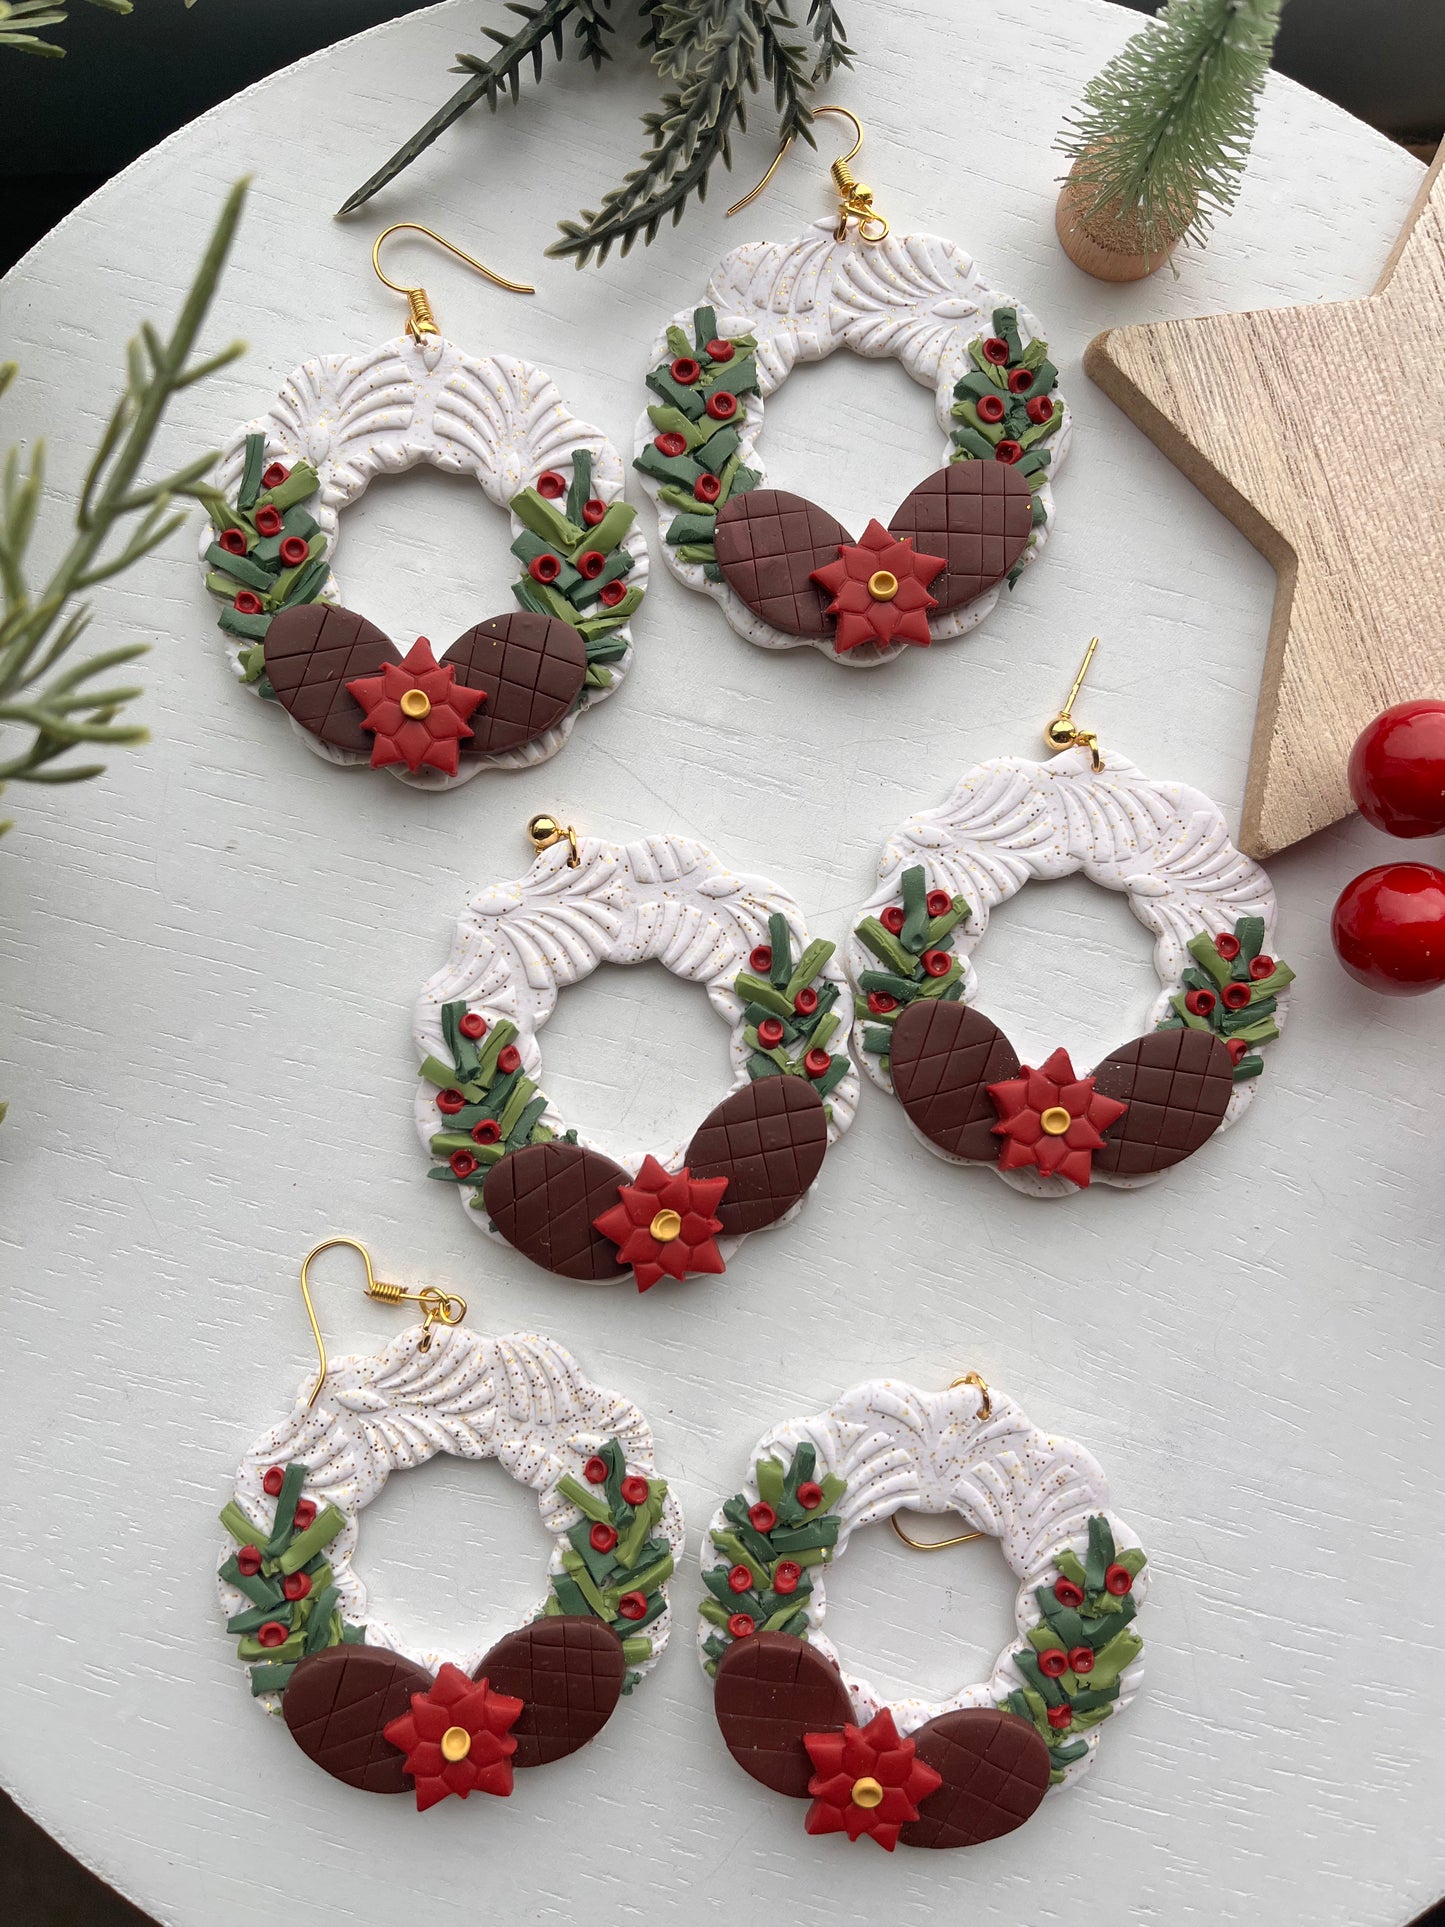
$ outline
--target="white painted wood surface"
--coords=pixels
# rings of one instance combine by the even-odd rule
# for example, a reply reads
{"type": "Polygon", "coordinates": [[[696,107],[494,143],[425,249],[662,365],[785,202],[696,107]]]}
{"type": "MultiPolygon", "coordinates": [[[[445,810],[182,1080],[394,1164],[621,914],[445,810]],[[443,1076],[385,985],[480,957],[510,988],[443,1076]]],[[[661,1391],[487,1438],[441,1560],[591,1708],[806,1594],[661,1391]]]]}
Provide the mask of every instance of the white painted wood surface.
{"type": "MultiPolygon", "coordinates": [[[[1079,373],[1082,345],[1111,322],[1363,293],[1374,283],[1420,178],[1416,162],[1287,82],[1271,81],[1245,196],[1206,254],[1133,289],[1107,289],[1072,270],[1053,239],[1054,130],[1085,79],[1139,22],[1094,0],[996,0],[984,22],[944,0],[851,0],[846,22],[869,65],[835,89],[867,118],[863,170],[889,217],[957,237],[1042,317],[1079,413],[1055,542],[969,640],[855,679],[809,651],[768,659],[659,571],[627,686],[548,767],[435,795],[320,766],[232,683],[187,537],[99,600],[96,641],[151,636],[148,745],[81,789],[14,793],[4,864],[3,1409],[0,1413],[0,1780],[75,1852],[172,1927],[296,1913],[370,1927],[479,1909],[500,1922],[928,1923],[962,1909],[980,1927],[1400,1924],[1445,1888],[1438,1736],[1445,1706],[1438,1205],[1441,1005],[1376,1001],[1332,965],[1327,909],[1345,878],[1394,849],[1356,821],[1277,860],[1281,951],[1301,972],[1292,1020],[1249,1117],[1156,1187],[1048,1208],[928,1156],[873,1089],[804,1214],[717,1280],[637,1296],[575,1288],[472,1236],[414,1152],[409,1009],[470,889],[524,867],[526,817],[546,806],[610,838],[675,829],[795,892],[813,929],[843,938],[889,829],[985,755],[1035,753],[1090,632],[1106,638],[1079,718],[1155,775],[1198,784],[1237,817],[1274,582],[1266,565],[1079,373]],[[245,1442],[286,1410],[310,1360],[294,1273],[309,1243],[335,1229],[367,1237],[384,1274],[463,1290],[480,1330],[542,1329],[645,1409],[695,1535],[765,1429],[880,1371],[935,1387],[973,1366],[1097,1455],[1152,1556],[1149,1681],[1088,1781],[1009,1839],[965,1854],[882,1854],[802,1834],[803,1807],[768,1797],[728,1762],[685,1642],[588,1751],[535,1775],[512,1800],[413,1812],[330,1783],[253,1710],[213,1604],[214,1518],[245,1442]]],[[[328,213],[448,88],[447,61],[497,10],[457,0],[291,69],[183,131],[93,198],[0,287],[0,339],[24,364],[3,433],[48,436],[54,503],[81,473],[137,319],[172,309],[226,181],[254,171],[252,203],[212,335],[249,337],[247,360],[184,399],[164,452],[217,444],[305,354],[370,347],[400,319],[365,258],[383,219],[424,218],[542,290],[527,303],[405,247],[459,343],[535,358],[617,440],[635,417],[652,333],[738,239],[792,233],[826,205],[823,166],[800,155],[743,218],[725,225],[726,186],[650,250],[581,275],[539,257],[555,218],[595,199],[634,158],[649,74],[565,69],[519,111],[470,118],[355,226],[328,213]]],[[[533,1597],[545,1551],[530,1503],[498,1472],[444,1463],[394,1481],[368,1518],[367,1575],[375,1607],[419,1635],[506,1626],[533,1597]]],[[[549,1092],[577,1120],[628,1138],[690,1128],[725,1084],[717,1026],[696,993],[641,970],[571,992],[549,1030],[549,1092]]],[[[1125,1036],[1150,981],[1147,937],[1119,901],[1070,880],[1025,891],[990,931],[991,1011],[1023,1047],[1098,1050],[1125,1036]]],[[[923,1559],[879,1530],[860,1536],[832,1595],[829,1634],[885,1692],[937,1691],[986,1661],[1007,1631],[1011,1579],[988,1545],[923,1559]]],[[[467,487],[427,474],[375,486],[347,528],[348,593],[388,630],[451,634],[504,601],[505,525],[467,487]]],[[[937,454],[928,398],[895,369],[838,358],[796,375],[769,413],[771,479],[824,498],[852,526],[919,480],[937,454]]],[[[395,1335],[399,1315],[364,1301],[342,1254],[319,1299],[337,1353],[395,1335]]],[[[767,159],[762,112],[738,173],[767,159]]]]}

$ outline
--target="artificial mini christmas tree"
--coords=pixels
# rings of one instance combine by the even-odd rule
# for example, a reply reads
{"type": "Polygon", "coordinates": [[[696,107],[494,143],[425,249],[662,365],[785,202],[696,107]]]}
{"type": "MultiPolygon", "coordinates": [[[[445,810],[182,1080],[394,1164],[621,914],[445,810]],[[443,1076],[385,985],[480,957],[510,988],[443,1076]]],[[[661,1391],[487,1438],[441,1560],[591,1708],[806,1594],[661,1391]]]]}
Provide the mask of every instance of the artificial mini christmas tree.
{"type": "Polygon", "coordinates": [[[1073,163],[1058,204],[1057,225],[1060,241],[1074,263],[1103,280],[1139,279],[1158,268],[1182,239],[1203,243],[1213,214],[1229,207],[1236,197],[1253,136],[1258,98],[1271,57],[1283,0],[1167,0],[1163,10],[1090,83],[1058,143],[1073,163]]]}

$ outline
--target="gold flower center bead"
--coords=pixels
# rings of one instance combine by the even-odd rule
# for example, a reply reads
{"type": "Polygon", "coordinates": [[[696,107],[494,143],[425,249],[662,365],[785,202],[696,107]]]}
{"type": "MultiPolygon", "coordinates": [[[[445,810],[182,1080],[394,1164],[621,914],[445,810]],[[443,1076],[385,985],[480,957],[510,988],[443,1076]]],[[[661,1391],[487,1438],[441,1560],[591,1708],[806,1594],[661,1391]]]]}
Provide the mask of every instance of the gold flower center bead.
{"type": "Polygon", "coordinates": [[[860,1807],[867,1809],[874,1809],[882,1803],[884,1796],[884,1789],[878,1780],[872,1777],[863,1777],[854,1782],[851,1794],[852,1802],[860,1807]]]}
{"type": "Polygon", "coordinates": [[[466,1758],[471,1750],[472,1738],[467,1729],[455,1725],[446,1729],[440,1741],[440,1746],[444,1759],[451,1763],[456,1763],[466,1758]]]}
{"type": "Polygon", "coordinates": [[[400,707],[404,715],[413,720],[421,720],[428,716],[432,707],[430,699],[423,690],[415,687],[404,692],[400,698],[400,707]]]}
{"type": "Polygon", "coordinates": [[[662,1209],[657,1212],[649,1227],[650,1234],[654,1240],[660,1243],[667,1243],[675,1240],[680,1236],[682,1228],[682,1219],[677,1211],[670,1209],[662,1209]]]}
{"type": "Polygon", "coordinates": [[[893,599],[898,594],[899,584],[897,576],[887,570],[878,570],[871,575],[867,585],[869,594],[874,600],[885,601],[893,599]]]}
{"type": "Polygon", "coordinates": [[[1057,1137],[1065,1134],[1072,1123],[1071,1114],[1062,1106],[1053,1106],[1044,1110],[1040,1117],[1040,1124],[1046,1134],[1057,1137]]]}

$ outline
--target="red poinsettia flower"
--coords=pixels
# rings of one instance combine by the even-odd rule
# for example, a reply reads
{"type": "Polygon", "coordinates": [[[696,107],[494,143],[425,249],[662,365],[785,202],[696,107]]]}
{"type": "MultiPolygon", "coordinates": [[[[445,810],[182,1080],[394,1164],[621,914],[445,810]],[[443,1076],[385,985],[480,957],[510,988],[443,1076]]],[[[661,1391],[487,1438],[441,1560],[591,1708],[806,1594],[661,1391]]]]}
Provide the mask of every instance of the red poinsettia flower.
{"type": "Polygon", "coordinates": [[[421,1812],[452,1794],[464,1799],[475,1790],[503,1797],[510,1795],[514,1784],[511,1757],[518,1744],[508,1731],[523,1711],[523,1700],[493,1691],[486,1680],[473,1681],[452,1664],[443,1665],[429,1692],[411,1695],[411,1712],[389,1721],[382,1731],[386,1740],[406,1754],[405,1768],[415,1783],[417,1807],[421,1812]]]}
{"type": "Polygon", "coordinates": [[[931,641],[926,614],[937,605],[926,587],[946,566],[946,559],[914,550],[911,538],[897,539],[875,519],[870,521],[858,545],[839,544],[838,561],[811,572],[811,579],[834,596],[826,612],[836,618],[835,648],[840,654],[870,641],[885,644],[901,641],[928,647],[931,641]]]}
{"type": "Polygon", "coordinates": [[[1033,1165],[1046,1175],[1060,1175],[1081,1188],[1089,1186],[1093,1154],[1104,1147],[1103,1131],[1126,1112],[1127,1103],[1096,1092],[1093,1076],[1076,1077],[1067,1050],[1057,1049],[1039,1070],[1023,1065],[1020,1076],[987,1087],[1001,1120],[992,1130],[1004,1139],[999,1162],[1003,1171],[1033,1165]]]}
{"type": "Polygon", "coordinates": [[[467,719],[485,698],[485,692],[456,685],[454,665],[436,663],[427,639],[421,637],[401,663],[384,663],[378,675],[350,680],[346,688],[365,711],[362,727],[374,732],[371,767],[403,762],[412,774],[428,764],[450,775],[458,773],[460,740],[474,735],[467,719]]]}
{"type": "Polygon", "coordinates": [[[808,1784],[813,1800],[805,1822],[809,1835],[843,1831],[854,1841],[866,1833],[887,1851],[894,1851],[902,1825],[919,1819],[919,1804],[942,1784],[942,1775],[917,1756],[914,1741],[898,1737],[891,1712],[885,1708],[863,1729],[847,1724],[841,1732],[804,1735],[804,1743],[816,1771],[808,1784]]]}
{"type": "Polygon", "coordinates": [[[722,1273],[726,1267],[714,1239],[722,1224],[713,1214],[727,1188],[728,1178],[693,1180],[685,1167],[679,1174],[669,1174],[653,1156],[647,1156],[634,1184],[618,1186],[619,1202],[594,1220],[595,1228],[617,1245],[620,1260],[633,1267],[639,1291],[646,1291],[665,1274],[680,1280],[693,1273],[722,1273]]]}

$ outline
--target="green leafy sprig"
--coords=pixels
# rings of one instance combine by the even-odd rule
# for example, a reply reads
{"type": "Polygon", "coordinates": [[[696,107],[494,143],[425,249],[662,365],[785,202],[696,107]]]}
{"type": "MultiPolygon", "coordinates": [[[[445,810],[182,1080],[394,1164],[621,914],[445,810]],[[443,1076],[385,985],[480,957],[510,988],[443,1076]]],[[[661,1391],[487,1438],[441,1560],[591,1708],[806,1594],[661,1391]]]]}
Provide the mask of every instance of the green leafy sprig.
{"type": "MultiPolygon", "coordinates": [[[[53,0],[0,0],[0,46],[42,57],[61,58],[67,53],[64,47],[41,38],[37,30],[64,24],[69,16],[65,6],[53,4],[53,0]]],[[[129,15],[133,10],[132,0],[88,0],[88,4],[116,15],[129,15]]]]}
{"type": "Polygon", "coordinates": [[[1073,160],[1071,179],[1081,191],[1080,217],[1115,216],[1134,227],[1141,252],[1162,251],[1181,238],[1202,244],[1215,213],[1229,209],[1237,197],[1254,132],[1258,100],[1273,51],[1283,0],[1167,0],[1167,4],[1086,87],[1080,109],[1070,117],[1057,145],[1073,160]]]}
{"type": "Polygon", "coordinates": [[[719,337],[716,313],[710,305],[694,311],[692,341],[676,325],[668,328],[668,356],[647,375],[646,383],[657,399],[647,407],[656,435],[634,460],[634,467],[657,483],[658,500],[677,511],[663,538],[683,562],[701,563],[709,580],[722,580],[713,540],[717,514],[729,500],[758,486],[759,472],[741,465],[739,424],[741,411],[732,419],[718,419],[706,411],[710,396],[725,391],[740,399],[758,393],[755,336],[719,337]],[[700,372],[695,383],[679,384],[670,371],[678,357],[697,362],[700,372]],[[718,483],[718,493],[705,500],[696,491],[705,476],[718,483]],[[732,353],[717,358],[707,352],[710,343],[719,348],[724,340],[732,353]],[[670,454],[662,444],[675,449],[679,439],[686,447],[670,454]]]}
{"type": "Polygon", "coordinates": [[[1187,1027],[1214,1033],[1228,1045],[1249,1047],[1242,1052],[1235,1048],[1234,1082],[1243,1082],[1259,1075],[1265,1066],[1256,1048],[1280,1035],[1276,1018],[1279,996],[1295,978],[1295,972],[1279,959],[1263,956],[1264,919],[1251,916],[1236,920],[1232,933],[1199,934],[1187,945],[1198,966],[1183,971],[1180,989],[1171,996],[1172,1014],[1161,1020],[1158,1029],[1187,1027]],[[1220,948],[1222,936],[1231,936],[1235,955],[1226,958],[1220,948]],[[1242,1000],[1238,986],[1248,991],[1242,1000]]]}
{"type": "MultiPolygon", "coordinates": [[[[196,364],[190,358],[225,264],[246,195],[241,181],[230,192],[169,338],[146,321],[127,349],[127,385],[111,414],[81,489],[73,540],[43,586],[30,586],[25,557],[35,528],[43,489],[44,451],[40,443],[23,470],[18,447],[7,452],[0,477],[0,737],[12,729],[28,734],[29,743],[0,760],[0,787],[13,780],[55,784],[81,781],[102,773],[103,763],[55,765],[79,744],[132,744],[146,739],[145,729],[116,719],[141,692],[137,685],[95,687],[96,679],[146,653],[146,644],[122,644],[68,668],[62,664],[91,621],[85,592],[116,577],[164,543],[187,520],[177,498],[202,498],[215,453],[202,455],[161,480],[144,484],[139,478],[169,403],[174,396],[234,360],[244,349],[239,342],[196,364]]],[[[13,363],[0,368],[0,394],[14,376],[13,363]]]]}
{"type": "Polygon", "coordinates": [[[847,1055],[829,1053],[828,1069],[815,1076],[806,1066],[806,1057],[813,1051],[825,1051],[843,1021],[835,1007],[842,994],[838,986],[821,976],[836,947],[830,942],[816,939],[795,959],[787,919],[779,912],[769,918],[768,968],[738,972],[733,988],[744,1004],[744,1036],[750,1052],[746,1067],[752,1081],[777,1074],[807,1078],[825,1100],[849,1072],[847,1055]],[[783,1036],[773,1045],[759,1035],[759,1025],[771,1020],[781,1026],[783,1036]]]}
{"type": "MultiPolygon", "coordinates": [[[[715,162],[730,166],[732,133],[745,130],[748,97],[768,85],[779,114],[779,137],[813,141],[810,96],[837,69],[853,62],[833,0],[810,0],[806,24],[800,27],[791,10],[792,0],[639,0],[632,19],[638,40],[667,86],[659,109],[642,115],[647,146],[638,167],[593,210],[560,224],[562,237],[548,253],[575,257],[579,268],[594,256],[602,261],[616,244],[625,255],[640,236],[649,244],[667,215],[677,222],[693,194],[702,200],[715,162]]],[[[522,22],[510,35],[492,27],[484,31],[497,45],[489,56],[462,54],[456,64],[467,80],[344,204],[340,213],[353,212],[404,170],[464,113],[484,101],[493,111],[505,93],[516,101],[526,66],[540,82],[547,50],[562,59],[569,23],[578,57],[598,70],[610,54],[612,0],[514,0],[508,7],[522,22]]]]}
{"type": "MultiPolygon", "coordinates": [[[[556,1134],[541,1121],[548,1100],[517,1063],[505,1070],[500,1067],[504,1054],[515,1053],[516,1025],[506,1018],[493,1021],[479,1040],[466,1036],[460,1026],[468,1011],[464,1001],[443,1005],[441,1019],[444,1039],[452,1057],[451,1065],[430,1054],[423,1060],[419,1074],[425,1080],[462,1101],[428,1142],[432,1154],[441,1161],[427,1172],[429,1178],[471,1190],[470,1208],[483,1209],[482,1188],[492,1165],[521,1146],[551,1141],[556,1134]]],[[[575,1132],[567,1132],[563,1141],[575,1142],[575,1132]]]]}
{"type": "Polygon", "coordinates": [[[710,1538],[723,1560],[702,1573],[707,1592],[698,1612],[714,1629],[703,1643],[704,1665],[711,1675],[736,1637],[728,1622],[740,1613],[747,1616],[755,1629],[806,1637],[811,1586],[809,1568],[831,1562],[841,1526],[834,1509],[846,1489],[846,1482],[830,1474],[816,1481],[817,1455],[812,1443],[797,1446],[787,1467],[771,1456],[757,1461],[753,1472],[759,1500],[750,1503],[745,1493],[734,1494],[722,1507],[726,1526],[711,1529],[710,1538]],[[786,1563],[801,1569],[791,1590],[778,1590],[778,1566],[786,1563]],[[751,1581],[746,1589],[734,1589],[729,1577],[742,1569],[751,1581]],[[818,1491],[811,1506],[799,1501],[799,1489],[815,1485],[818,1491]],[[776,1523],[766,1526],[766,1512],[773,1513],[776,1523]],[[763,1507],[763,1525],[754,1522],[763,1507]]]}
{"type": "Polygon", "coordinates": [[[1015,1666],[1027,1683],[1007,1696],[1003,1706],[1035,1726],[1051,1750],[1051,1783],[1062,1781],[1066,1767],[1089,1751],[1082,1734],[1111,1714],[1120,1695],[1120,1675],[1142,1649],[1142,1639],[1128,1627],[1138,1611],[1130,1593],[1112,1594],[1105,1581],[1111,1568],[1122,1567],[1132,1583],[1148,1562],[1140,1549],[1118,1551],[1106,1517],[1094,1514],[1088,1521],[1088,1548],[1083,1562],[1069,1549],[1056,1556],[1057,1573],[1083,1593],[1082,1601],[1073,1607],[1062,1602],[1051,1584],[1034,1589],[1042,1621],[1027,1634],[1028,1644],[1011,1655],[1015,1666]],[[1079,1654],[1080,1671],[1066,1665],[1060,1672],[1042,1670],[1041,1654],[1079,1654]]]}
{"type": "Polygon", "coordinates": [[[952,952],[958,926],[967,920],[971,910],[962,896],[951,896],[947,910],[930,911],[926,870],[921,866],[910,866],[900,877],[901,902],[893,907],[895,921],[901,913],[901,927],[895,934],[876,916],[865,917],[856,928],[855,936],[878,960],[883,968],[860,972],[854,1010],[864,1021],[861,1047],[887,1063],[891,1050],[892,1027],[900,1011],[919,999],[959,1002],[963,994],[963,966],[955,956],[946,972],[930,973],[923,960],[927,954],[952,952]],[[874,1009],[870,999],[877,999],[885,1008],[874,1009]]]}
{"type": "MultiPolygon", "coordinates": [[[[1043,444],[1062,426],[1062,406],[1053,400],[1059,372],[1049,359],[1047,341],[1036,337],[1024,344],[1019,333],[1017,311],[1011,306],[993,310],[993,337],[976,337],[968,346],[973,368],[955,384],[952,414],[959,426],[951,432],[954,449],[950,462],[974,459],[997,460],[1000,444],[1011,444],[1019,451],[1013,460],[1033,493],[1030,549],[1035,545],[1037,529],[1048,519],[1041,492],[1053,455],[1043,444]],[[1004,413],[994,422],[979,410],[985,396],[1002,402],[1004,413]],[[1049,413],[1041,422],[1030,415],[1028,405],[1041,397],[1049,400],[1049,413]],[[987,342],[1004,343],[1007,358],[996,362],[987,351],[987,342]]],[[[1011,588],[1025,563],[1022,555],[1007,578],[1011,588]]]]}
{"type": "Polygon", "coordinates": [[[584,1483],[565,1474],[558,1482],[558,1492],[576,1506],[582,1517],[566,1532],[567,1544],[561,1554],[563,1571],[553,1574],[544,1616],[574,1614],[595,1617],[613,1629],[621,1641],[624,1660],[633,1667],[651,1657],[653,1643],[646,1630],[667,1610],[663,1587],[675,1568],[669,1541],[656,1535],[668,1491],[667,1482],[655,1477],[642,1480],[649,1490],[634,1504],[622,1495],[628,1475],[622,1443],[614,1437],[596,1455],[606,1472],[602,1481],[584,1483]],[[591,1529],[598,1524],[617,1535],[610,1549],[593,1545],[591,1529]]]}
{"type": "Polygon", "coordinates": [[[220,1520],[242,1551],[249,1548],[260,1555],[259,1571],[244,1572],[235,1553],[220,1568],[220,1578],[244,1594],[250,1604],[227,1621],[227,1631],[239,1636],[238,1657],[249,1666],[252,1696],[284,1691],[300,1659],[335,1645],[365,1643],[365,1628],[342,1622],[338,1591],[324,1550],[345,1526],[344,1516],[328,1502],[317,1508],[307,1524],[298,1523],[295,1513],[309,1469],[301,1460],[286,1465],[270,1528],[253,1521],[234,1498],[220,1511],[220,1520]],[[288,1600],[283,1583],[299,1573],[311,1582],[304,1598],[288,1600]],[[286,1633],[281,1643],[262,1642],[260,1632],[277,1625],[286,1633]]]}

